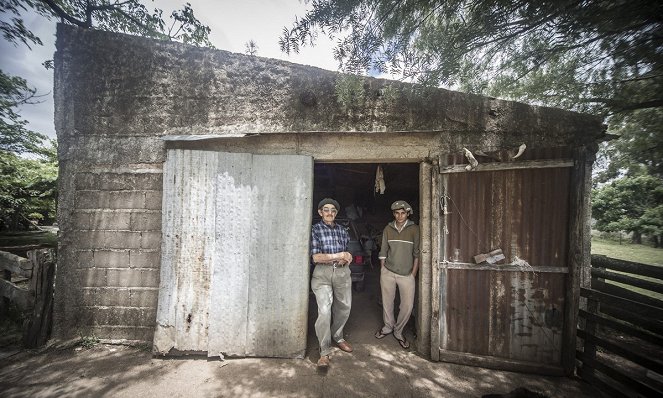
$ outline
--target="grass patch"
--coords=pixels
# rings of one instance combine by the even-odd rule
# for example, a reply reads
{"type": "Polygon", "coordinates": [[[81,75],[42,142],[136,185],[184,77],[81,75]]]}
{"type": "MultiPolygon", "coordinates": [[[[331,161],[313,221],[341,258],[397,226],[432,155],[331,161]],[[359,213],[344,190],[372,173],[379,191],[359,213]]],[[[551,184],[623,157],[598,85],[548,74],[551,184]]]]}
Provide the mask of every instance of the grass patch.
{"type": "MultiPolygon", "coordinates": [[[[663,249],[650,247],[645,245],[620,242],[594,237],[592,239],[592,254],[598,254],[617,259],[658,266],[663,266],[663,249]]],[[[656,299],[663,300],[663,295],[659,293],[622,283],[610,280],[606,280],[606,282],[656,299]]],[[[662,281],[658,279],[634,274],[627,273],[615,270],[611,271],[649,281],[661,283],[662,281]]]]}
{"type": "MultiPolygon", "coordinates": [[[[610,280],[606,280],[606,282],[628,290],[663,301],[663,294],[644,289],[626,284],[610,280]]],[[[655,282],[660,282],[660,280],[652,278],[645,277],[637,275],[624,273],[617,271],[613,272],[618,272],[627,275],[655,282]]]]}
{"type": "Polygon", "coordinates": [[[639,244],[625,243],[620,244],[615,241],[594,237],[592,239],[592,254],[604,255],[608,257],[629,261],[652,265],[656,265],[663,266],[663,249],[639,244]]]}
{"type": "Polygon", "coordinates": [[[98,344],[100,343],[100,339],[95,336],[96,335],[91,335],[87,336],[81,335],[80,341],[78,342],[78,346],[79,346],[85,349],[90,349],[94,347],[98,344]]]}

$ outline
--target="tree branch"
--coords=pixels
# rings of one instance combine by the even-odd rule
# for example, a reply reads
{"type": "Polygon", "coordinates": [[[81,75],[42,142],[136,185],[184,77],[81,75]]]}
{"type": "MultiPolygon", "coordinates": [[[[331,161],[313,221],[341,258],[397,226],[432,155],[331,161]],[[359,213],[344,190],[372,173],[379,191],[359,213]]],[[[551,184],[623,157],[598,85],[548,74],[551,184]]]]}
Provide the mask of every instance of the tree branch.
{"type": "Polygon", "coordinates": [[[66,13],[59,5],[52,0],[40,0],[43,2],[57,14],[60,18],[70,22],[71,23],[80,27],[88,29],[91,28],[86,23],[75,18],[66,13]]]}
{"type": "MultiPolygon", "coordinates": [[[[663,107],[663,99],[658,99],[656,100],[646,101],[637,103],[629,104],[624,105],[619,107],[616,107],[615,112],[618,113],[641,109],[645,109],[663,107]]],[[[610,102],[615,102],[614,100],[610,102]]]]}

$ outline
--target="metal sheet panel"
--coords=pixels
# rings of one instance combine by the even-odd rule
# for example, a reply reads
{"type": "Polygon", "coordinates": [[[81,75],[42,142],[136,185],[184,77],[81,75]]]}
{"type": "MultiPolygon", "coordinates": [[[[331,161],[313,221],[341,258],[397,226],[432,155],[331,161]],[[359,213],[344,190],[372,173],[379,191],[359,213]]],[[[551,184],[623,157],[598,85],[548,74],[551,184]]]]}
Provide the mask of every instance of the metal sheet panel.
{"type": "Polygon", "coordinates": [[[161,285],[155,339],[155,352],[165,354],[174,349],[180,351],[207,351],[208,355],[302,357],[305,351],[308,296],[308,260],[313,174],[313,162],[309,156],[257,156],[246,154],[170,149],[164,169],[164,201],[161,285]]]}
{"type": "Polygon", "coordinates": [[[500,358],[545,364],[559,364],[561,359],[561,344],[564,302],[564,274],[509,271],[481,271],[451,269],[447,270],[447,299],[446,319],[448,330],[447,350],[500,358]]]}
{"type": "Polygon", "coordinates": [[[308,299],[309,286],[309,249],[312,206],[313,163],[311,158],[302,156],[264,156],[254,156],[253,182],[258,188],[256,213],[259,221],[258,228],[254,231],[256,236],[255,261],[251,270],[249,284],[251,293],[249,297],[247,355],[273,357],[303,357],[306,349],[308,299]]]}
{"type": "Polygon", "coordinates": [[[164,168],[163,227],[161,277],[157,322],[154,341],[154,351],[164,354],[173,349],[180,351],[207,351],[207,338],[210,272],[214,248],[214,191],[209,191],[216,178],[216,157],[214,153],[197,151],[178,150],[169,152],[164,168]]]}
{"type": "Polygon", "coordinates": [[[208,356],[228,355],[233,356],[245,356],[247,352],[247,308],[249,300],[249,276],[253,268],[256,268],[255,255],[256,247],[253,230],[257,228],[259,221],[255,210],[257,198],[256,189],[252,181],[253,167],[253,159],[251,154],[219,154],[219,166],[215,189],[217,217],[216,222],[216,252],[214,260],[210,297],[210,315],[208,356]]]}
{"type": "Polygon", "coordinates": [[[501,247],[506,257],[507,263],[516,256],[534,266],[566,267],[566,259],[568,232],[568,219],[570,168],[552,168],[532,170],[516,170],[454,174],[449,176],[448,185],[448,243],[446,257],[454,260],[454,253],[458,251],[458,262],[472,263],[475,255],[488,252],[501,247]]]}
{"type": "MultiPolygon", "coordinates": [[[[209,356],[303,357],[306,346],[307,309],[308,301],[308,260],[313,174],[313,163],[310,157],[291,156],[250,155],[249,158],[227,162],[222,159],[217,189],[217,234],[217,251],[211,289],[209,356]]],[[[235,154],[222,154],[229,159],[235,154]]]]}
{"type": "Polygon", "coordinates": [[[568,217],[570,173],[569,168],[551,168],[460,173],[447,175],[447,208],[448,232],[445,259],[467,264],[467,269],[448,269],[441,303],[445,304],[446,336],[441,336],[441,341],[446,341],[445,350],[534,363],[559,365],[561,360],[561,339],[563,320],[565,274],[552,272],[481,270],[472,270],[473,256],[499,248],[503,250],[507,264],[517,257],[526,261],[533,267],[554,267],[567,268],[566,255],[568,244],[568,217]]]}

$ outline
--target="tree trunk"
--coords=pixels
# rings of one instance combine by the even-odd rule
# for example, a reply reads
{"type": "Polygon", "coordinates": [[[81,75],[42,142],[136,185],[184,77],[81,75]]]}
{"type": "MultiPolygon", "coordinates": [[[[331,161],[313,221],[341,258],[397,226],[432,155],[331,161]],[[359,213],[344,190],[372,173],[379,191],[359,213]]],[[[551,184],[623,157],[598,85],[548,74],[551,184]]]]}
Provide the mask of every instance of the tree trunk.
{"type": "Polygon", "coordinates": [[[632,235],[632,243],[639,244],[643,243],[642,242],[642,236],[641,232],[637,231],[634,231],[632,235]]]}

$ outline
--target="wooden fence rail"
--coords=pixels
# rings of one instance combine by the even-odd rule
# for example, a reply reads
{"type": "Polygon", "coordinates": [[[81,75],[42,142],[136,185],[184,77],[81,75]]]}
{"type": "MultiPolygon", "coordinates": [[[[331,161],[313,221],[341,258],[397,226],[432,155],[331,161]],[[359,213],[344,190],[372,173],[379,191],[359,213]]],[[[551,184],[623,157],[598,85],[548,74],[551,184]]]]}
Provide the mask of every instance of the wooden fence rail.
{"type": "Polygon", "coordinates": [[[26,315],[26,319],[23,325],[23,345],[28,348],[34,348],[45,344],[50,334],[52,319],[53,291],[56,258],[55,249],[40,249],[27,252],[28,259],[0,250],[0,295],[6,307],[10,303],[14,304],[20,312],[26,315]],[[20,285],[28,285],[24,287],[20,285]]]}
{"type": "Polygon", "coordinates": [[[584,328],[578,330],[577,336],[582,342],[582,350],[577,350],[576,357],[580,363],[578,372],[582,378],[612,396],[655,397],[663,396],[663,306],[663,267],[660,267],[592,255],[591,289],[581,289],[580,295],[587,300],[587,310],[580,310],[579,317],[584,320],[584,328]]]}

